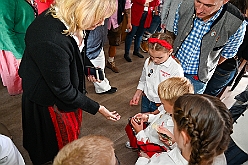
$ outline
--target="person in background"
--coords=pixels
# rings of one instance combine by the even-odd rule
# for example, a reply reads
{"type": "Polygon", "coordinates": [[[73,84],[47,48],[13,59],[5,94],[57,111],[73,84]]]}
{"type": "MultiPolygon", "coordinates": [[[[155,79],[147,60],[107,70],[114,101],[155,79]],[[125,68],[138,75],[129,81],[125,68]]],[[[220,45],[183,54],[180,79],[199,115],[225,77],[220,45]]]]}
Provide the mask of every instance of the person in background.
{"type": "Polygon", "coordinates": [[[158,113],[158,107],[160,106],[161,102],[158,95],[158,87],[159,83],[171,77],[179,76],[183,77],[183,71],[181,66],[172,58],[171,54],[173,51],[172,47],[173,39],[168,35],[164,33],[155,33],[148,39],[149,49],[149,53],[150,57],[147,58],[144,64],[143,70],[138,84],[137,89],[133,97],[130,101],[130,105],[138,105],[139,101],[142,96],[141,107],[141,113],[158,113]]]}
{"type": "Polygon", "coordinates": [[[246,27],[246,22],[238,9],[226,0],[184,0],[180,5],[176,12],[173,31],[176,36],[175,41],[173,46],[175,55],[182,65],[184,72],[184,76],[190,80],[194,86],[195,93],[203,93],[207,85],[207,83],[212,76],[217,65],[222,63],[227,59],[235,56],[244,38],[246,27]]]}
{"type": "Polygon", "coordinates": [[[48,8],[49,8],[51,4],[52,4],[54,0],[35,0],[37,4],[38,14],[40,14],[48,8]]]}
{"type": "MultiPolygon", "coordinates": [[[[25,42],[26,46],[19,70],[19,74],[22,79],[23,94],[22,97],[22,114],[23,144],[24,148],[28,151],[30,158],[34,165],[47,163],[52,161],[60,149],[68,143],[74,140],[78,139],[82,122],[82,110],[91,114],[95,114],[98,112],[111,121],[116,121],[120,119],[120,115],[115,111],[111,112],[103,106],[86,96],[84,68],[85,66],[81,52],[84,46],[85,30],[92,30],[99,26],[104,24],[104,20],[112,15],[116,9],[116,0],[55,0],[54,4],[36,18],[28,28],[25,38],[25,42]]],[[[97,82],[96,78],[91,75],[86,78],[91,82],[97,82]]]]}
{"type": "Polygon", "coordinates": [[[126,31],[130,31],[132,30],[131,19],[131,0],[117,0],[118,2],[118,7],[116,12],[109,18],[108,27],[108,31],[109,47],[108,54],[109,56],[107,60],[106,67],[112,70],[113,72],[118,73],[119,71],[119,70],[116,66],[114,59],[116,55],[116,46],[119,46],[121,42],[121,37],[122,27],[126,25],[123,25],[124,14],[126,16],[127,20],[126,31]]]}
{"type": "Polygon", "coordinates": [[[10,132],[6,126],[2,123],[0,123],[0,164],[3,165],[25,165],[25,164],[24,160],[22,156],[16,147],[12,140],[13,137],[12,136],[10,132]]]}
{"type": "Polygon", "coordinates": [[[137,56],[140,58],[144,58],[144,56],[143,55],[139,53],[140,44],[141,44],[142,37],[146,28],[150,27],[150,26],[152,19],[152,15],[153,11],[159,4],[160,3],[159,0],[133,0],[132,3],[133,3],[131,9],[131,18],[132,30],[126,35],[125,44],[125,52],[124,57],[127,62],[132,62],[131,57],[130,59],[129,53],[132,43],[133,37],[135,36],[134,42],[134,46],[133,55],[137,56]]]}
{"type": "MultiPolygon", "coordinates": [[[[228,85],[232,84],[232,82],[237,74],[238,69],[241,57],[242,58],[248,61],[248,31],[246,30],[243,42],[242,43],[238,50],[237,54],[232,58],[226,60],[222,63],[218,65],[217,66],[215,71],[213,75],[209,81],[208,80],[207,86],[204,92],[206,94],[213,95],[211,96],[216,96],[228,85]]],[[[233,4],[235,6],[243,13],[246,18],[248,21],[247,17],[248,13],[246,13],[248,8],[248,0],[230,0],[229,2],[233,4]]],[[[248,24],[246,27],[247,28],[248,24]]]]}
{"type": "Polygon", "coordinates": [[[86,55],[94,66],[94,67],[101,68],[104,74],[104,80],[103,80],[99,82],[93,82],[95,88],[95,92],[98,94],[111,94],[116,92],[117,90],[117,88],[115,87],[111,87],[109,81],[105,76],[104,70],[105,68],[105,56],[104,52],[103,47],[105,40],[107,32],[107,25],[108,19],[106,19],[104,25],[96,27],[95,29],[90,31],[89,34],[88,38],[87,36],[86,51],[86,55]]]}
{"type": "Polygon", "coordinates": [[[118,160],[114,152],[114,145],[112,141],[108,138],[103,136],[97,135],[87,135],[89,136],[84,136],[68,144],[60,150],[54,160],[53,165],[106,165],[119,165],[118,160]]]}
{"type": "MultiPolygon", "coordinates": [[[[177,98],[187,93],[194,93],[193,86],[187,78],[183,77],[172,77],[165,80],[159,84],[158,88],[158,92],[160,99],[162,103],[161,107],[159,107],[160,111],[158,115],[150,114],[139,113],[132,117],[131,122],[132,126],[135,131],[136,135],[135,135],[137,139],[136,144],[140,145],[153,144],[158,145],[165,148],[166,150],[170,150],[171,145],[176,141],[173,134],[173,127],[174,127],[171,115],[173,111],[173,107],[175,102],[177,98]],[[168,140],[164,139],[157,133],[162,130],[163,132],[165,128],[167,130],[166,134],[171,138],[170,145],[168,140]],[[143,125],[148,122],[150,124],[144,129],[143,125]],[[140,121],[137,124],[137,119],[140,121]]],[[[138,147],[142,151],[147,153],[151,157],[155,153],[157,153],[162,150],[154,150],[150,151],[144,150],[147,148],[142,147],[138,147]]],[[[131,148],[134,147],[129,145],[132,143],[127,142],[126,147],[131,148]]],[[[133,139],[132,137],[128,140],[133,139]]]]}
{"type": "Polygon", "coordinates": [[[220,101],[219,98],[207,95],[199,94],[185,94],[177,99],[174,105],[173,110],[172,117],[174,125],[174,129],[173,131],[177,146],[169,152],[165,152],[157,154],[154,154],[150,159],[144,151],[137,161],[135,165],[162,165],[166,164],[175,165],[189,165],[193,164],[210,165],[226,165],[226,159],[223,152],[227,149],[228,145],[226,145],[230,140],[230,135],[232,132],[232,120],[231,115],[225,104],[220,101]]]}
{"type": "Polygon", "coordinates": [[[154,12],[153,10],[153,14],[152,21],[149,28],[146,28],[144,33],[142,37],[142,40],[140,45],[140,49],[145,53],[149,52],[148,51],[148,40],[152,34],[156,32],[160,32],[161,30],[161,12],[162,6],[164,2],[163,1],[165,0],[160,0],[160,2],[159,6],[155,7],[154,12]]]}
{"type": "Polygon", "coordinates": [[[0,36],[0,75],[2,80],[3,86],[7,86],[7,90],[10,95],[17,95],[22,93],[21,79],[18,74],[19,65],[22,58],[25,47],[24,38],[27,28],[34,19],[35,17],[35,11],[29,1],[23,0],[8,0],[10,1],[1,0],[0,7],[0,16],[1,20],[0,27],[1,31],[0,36]]]}
{"type": "Polygon", "coordinates": [[[174,36],[173,30],[175,15],[177,9],[179,5],[182,1],[183,0],[165,0],[165,2],[163,3],[161,15],[161,25],[162,29],[164,29],[166,33],[170,35],[175,39],[175,34],[174,36]]]}

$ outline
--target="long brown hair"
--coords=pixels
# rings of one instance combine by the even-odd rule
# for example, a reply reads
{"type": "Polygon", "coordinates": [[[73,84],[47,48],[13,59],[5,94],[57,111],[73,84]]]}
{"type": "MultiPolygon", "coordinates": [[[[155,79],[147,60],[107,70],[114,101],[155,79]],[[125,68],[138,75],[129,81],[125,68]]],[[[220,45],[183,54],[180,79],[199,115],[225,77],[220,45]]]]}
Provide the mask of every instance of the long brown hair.
{"type": "Polygon", "coordinates": [[[230,135],[232,131],[232,119],[228,109],[225,104],[220,101],[219,98],[207,95],[201,94],[187,94],[178,98],[175,103],[174,108],[173,117],[175,120],[179,132],[183,130],[187,133],[191,140],[191,146],[192,148],[190,156],[189,165],[193,165],[212,164],[213,158],[222,153],[226,150],[230,139],[230,135]],[[225,147],[222,143],[225,143],[225,147]]]}

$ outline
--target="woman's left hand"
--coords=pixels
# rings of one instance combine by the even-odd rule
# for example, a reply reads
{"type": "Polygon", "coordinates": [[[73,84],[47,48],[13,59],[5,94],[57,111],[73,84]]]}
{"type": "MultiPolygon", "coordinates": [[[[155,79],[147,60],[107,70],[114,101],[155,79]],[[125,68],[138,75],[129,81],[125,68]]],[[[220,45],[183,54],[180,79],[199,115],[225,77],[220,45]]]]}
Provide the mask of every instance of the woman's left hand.
{"type": "Polygon", "coordinates": [[[101,104],[98,112],[102,114],[103,116],[109,120],[113,121],[117,121],[122,117],[115,111],[111,112],[103,106],[101,104]]]}

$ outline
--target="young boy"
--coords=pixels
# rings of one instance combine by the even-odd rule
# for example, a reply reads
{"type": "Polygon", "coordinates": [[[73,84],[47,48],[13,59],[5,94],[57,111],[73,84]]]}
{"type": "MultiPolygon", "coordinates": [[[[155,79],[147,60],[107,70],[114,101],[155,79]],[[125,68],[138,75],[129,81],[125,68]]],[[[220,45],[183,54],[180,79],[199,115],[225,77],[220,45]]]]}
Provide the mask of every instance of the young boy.
{"type": "Polygon", "coordinates": [[[69,143],[60,150],[54,160],[53,165],[107,165],[116,165],[120,164],[114,152],[114,145],[112,141],[108,138],[104,136],[96,135],[86,135],[88,136],[84,136],[79,139],[73,141],[73,142],[69,143]]]}
{"type": "MultiPolygon", "coordinates": [[[[165,150],[170,148],[169,146],[174,143],[174,138],[172,134],[174,125],[173,124],[171,115],[173,110],[174,103],[178,97],[183,95],[187,93],[194,93],[192,85],[188,79],[184,77],[172,77],[165,80],[159,84],[158,89],[158,93],[163,106],[163,109],[161,106],[159,107],[160,113],[156,115],[152,114],[147,114],[139,113],[135,115],[135,116],[131,118],[131,124],[136,134],[135,136],[137,141],[138,146],[140,149],[140,144],[145,144],[149,143],[150,144],[152,143],[159,146],[166,147],[165,150]],[[160,132],[165,132],[170,137],[167,141],[166,139],[162,140],[162,137],[158,134],[158,130],[160,132]],[[144,122],[150,123],[147,128],[143,129],[144,122]]],[[[128,141],[126,144],[127,147],[136,148],[138,147],[131,145],[128,141]]],[[[152,152],[146,151],[150,157],[157,151],[152,152]]],[[[132,139],[132,135],[128,134],[129,140],[132,139]]],[[[132,140],[131,144],[135,144],[132,140]]]]}

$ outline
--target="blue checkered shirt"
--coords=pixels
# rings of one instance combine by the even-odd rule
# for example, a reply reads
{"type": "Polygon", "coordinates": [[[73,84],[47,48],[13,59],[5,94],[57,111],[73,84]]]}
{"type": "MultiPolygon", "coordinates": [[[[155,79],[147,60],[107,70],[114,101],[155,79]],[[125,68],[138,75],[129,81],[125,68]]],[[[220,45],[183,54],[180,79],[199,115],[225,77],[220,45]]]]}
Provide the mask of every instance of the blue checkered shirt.
{"type": "MultiPolygon", "coordinates": [[[[193,28],[182,44],[178,51],[176,55],[181,63],[185,74],[192,74],[196,75],[198,71],[201,42],[203,37],[206,33],[210,31],[210,28],[215,19],[218,17],[223,8],[222,6],[219,11],[210,19],[206,22],[203,21],[203,20],[196,17],[194,20],[194,24],[193,28]]],[[[245,21],[244,21],[236,32],[230,37],[228,41],[224,46],[221,52],[221,56],[225,58],[231,58],[235,56],[237,52],[239,47],[243,41],[244,36],[247,22],[245,21]]],[[[178,13],[180,6],[180,4],[176,12],[174,23],[174,32],[176,36],[178,32],[177,30],[178,28],[179,13],[178,13]]]]}

